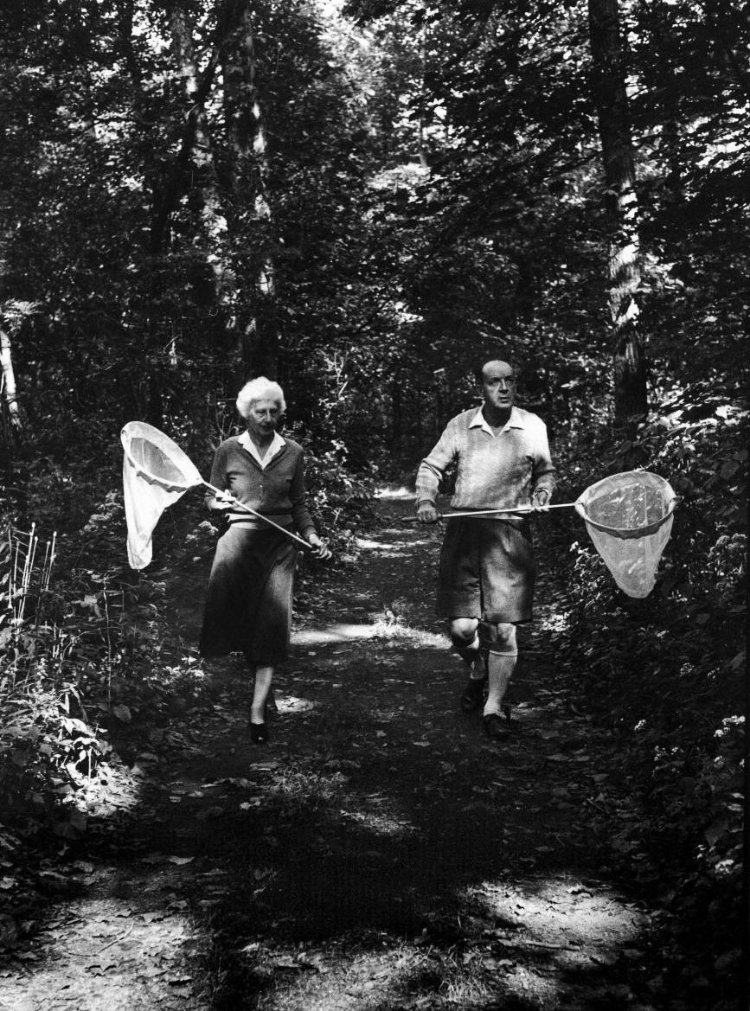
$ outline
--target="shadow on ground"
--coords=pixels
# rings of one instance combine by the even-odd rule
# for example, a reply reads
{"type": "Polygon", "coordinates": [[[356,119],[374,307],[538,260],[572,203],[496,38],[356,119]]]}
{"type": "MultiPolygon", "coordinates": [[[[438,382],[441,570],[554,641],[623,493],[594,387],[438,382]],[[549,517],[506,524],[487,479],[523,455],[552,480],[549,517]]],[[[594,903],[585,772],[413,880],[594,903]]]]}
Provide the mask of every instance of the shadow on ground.
{"type": "MultiPolygon", "coordinates": [[[[606,864],[607,841],[591,826],[601,782],[617,772],[607,767],[607,740],[567,704],[569,687],[556,670],[548,639],[560,616],[540,585],[539,622],[523,631],[510,738],[498,744],[483,736],[480,718],[458,713],[457,701],[464,675],[432,613],[437,536],[401,522],[410,505],[397,501],[382,504],[383,527],[362,546],[362,561],[323,589],[295,633],[295,657],[277,683],[279,713],[271,725],[271,742],[265,749],[249,743],[245,726],[246,675],[234,657],[211,666],[210,704],[187,712],[172,731],[183,747],[140,760],[138,808],[116,831],[103,831],[77,919],[86,921],[85,902],[100,901],[107,927],[95,961],[82,940],[80,972],[112,976],[120,965],[119,989],[102,990],[111,1009],[115,990],[126,1001],[127,961],[149,950],[153,959],[134,966],[141,990],[131,990],[130,1007],[205,1007],[392,1011],[415,1008],[651,1008],[643,954],[650,926],[649,912],[609,879],[606,864]],[[143,966],[164,960],[150,990],[143,982],[143,966]],[[119,907],[139,929],[111,931],[119,907]]],[[[44,1007],[86,1006],[75,986],[44,1007]]],[[[199,598],[181,616],[187,632],[197,626],[199,598]]]]}

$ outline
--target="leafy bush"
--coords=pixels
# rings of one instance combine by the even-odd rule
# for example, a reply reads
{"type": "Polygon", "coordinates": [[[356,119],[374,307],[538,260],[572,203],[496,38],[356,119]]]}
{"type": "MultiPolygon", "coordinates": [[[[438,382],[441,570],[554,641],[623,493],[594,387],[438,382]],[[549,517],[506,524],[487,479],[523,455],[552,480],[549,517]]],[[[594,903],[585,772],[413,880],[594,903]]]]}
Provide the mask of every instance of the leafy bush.
{"type": "MultiPolygon", "coordinates": [[[[46,677],[46,664],[43,656],[24,682],[9,689],[7,683],[2,685],[4,722],[0,732],[0,800],[6,824],[24,824],[29,817],[50,817],[58,803],[74,792],[86,778],[90,778],[99,764],[111,750],[101,729],[72,714],[79,710],[77,693],[71,684],[55,685],[54,680],[46,677]]],[[[57,834],[67,835],[76,834],[75,821],[58,819],[57,834]]]]}
{"type": "Polygon", "coordinates": [[[311,512],[323,535],[330,539],[336,548],[341,548],[351,542],[356,528],[372,519],[372,502],[374,494],[374,480],[378,470],[373,466],[367,475],[356,474],[347,466],[348,454],[347,447],[341,439],[334,439],[321,445],[298,428],[292,435],[305,447],[306,477],[311,512]]]}
{"type": "Polygon", "coordinates": [[[643,816],[625,827],[617,849],[631,873],[671,891],[676,905],[690,922],[707,924],[705,946],[725,955],[737,923],[740,889],[744,717],[744,638],[747,534],[744,496],[747,472],[748,413],[720,394],[695,407],[687,389],[665,414],[645,425],[637,438],[621,444],[608,460],[603,455],[604,433],[598,433],[573,457],[582,487],[601,477],[602,459],[610,473],[642,466],[666,477],[680,496],[671,538],[661,563],[656,587],[645,601],[630,600],[617,589],[600,556],[590,547],[574,541],[570,546],[567,582],[571,612],[560,642],[561,655],[581,671],[593,710],[617,732],[625,760],[623,773],[638,792],[643,816]],[[637,861],[645,845],[650,859],[637,861]]]}

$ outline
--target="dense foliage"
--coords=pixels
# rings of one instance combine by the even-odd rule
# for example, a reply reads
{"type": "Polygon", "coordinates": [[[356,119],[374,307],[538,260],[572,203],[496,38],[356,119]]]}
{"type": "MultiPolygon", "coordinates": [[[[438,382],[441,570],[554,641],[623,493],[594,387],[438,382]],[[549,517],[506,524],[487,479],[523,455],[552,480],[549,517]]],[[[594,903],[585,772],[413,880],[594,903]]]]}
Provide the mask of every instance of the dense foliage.
{"type": "MultiPolygon", "coordinates": [[[[615,67],[627,105],[620,141],[633,161],[632,229],[638,245],[630,297],[639,341],[648,356],[648,412],[625,430],[612,422],[616,391],[612,190],[607,181],[601,61],[592,56],[591,25],[600,3],[352,0],[344,6],[307,0],[103,0],[35,0],[0,12],[0,303],[4,560],[9,571],[1,585],[0,800],[17,822],[51,816],[64,838],[83,830],[67,799],[108,756],[106,720],[124,721],[138,692],[157,693],[159,578],[133,581],[123,567],[118,428],[136,417],[166,428],[205,471],[216,443],[233,429],[235,389],[254,373],[276,374],[286,389],[292,429],[308,450],[314,509],[341,552],[365,514],[374,479],[408,477],[451,413],[472,403],[474,368],[489,355],[510,358],[520,367],[523,405],[541,413],[549,425],[567,499],[606,473],[643,465],[667,477],[681,500],[657,587],[642,609],[620,596],[574,521],[558,520],[552,548],[569,561],[570,610],[560,630],[560,657],[580,666],[592,703],[613,728],[650,826],[635,823],[618,838],[622,859],[647,881],[663,873],[679,909],[708,925],[717,958],[727,958],[739,887],[745,654],[748,410],[741,397],[747,377],[750,28],[741,4],[726,0],[620,0],[615,67]],[[52,583],[41,553],[60,534],[52,583]],[[40,532],[36,560],[30,558],[32,523],[40,532]],[[656,861],[669,839],[669,867],[656,861]]],[[[171,678],[190,678],[190,670],[170,661],[171,678]]],[[[206,550],[211,530],[188,533],[206,550]]]]}

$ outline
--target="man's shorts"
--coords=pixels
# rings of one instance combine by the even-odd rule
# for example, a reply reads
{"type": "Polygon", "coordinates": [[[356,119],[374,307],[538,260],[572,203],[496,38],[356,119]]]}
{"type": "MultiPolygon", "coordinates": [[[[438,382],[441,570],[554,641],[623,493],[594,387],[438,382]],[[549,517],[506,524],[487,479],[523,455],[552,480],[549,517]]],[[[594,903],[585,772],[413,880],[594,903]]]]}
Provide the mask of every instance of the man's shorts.
{"type": "Polygon", "coordinates": [[[441,552],[439,569],[438,614],[445,618],[464,617],[477,618],[486,622],[522,622],[531,619],[536,567],[528,522],[520,520],[474,519],[448,520],[441,552]]]}

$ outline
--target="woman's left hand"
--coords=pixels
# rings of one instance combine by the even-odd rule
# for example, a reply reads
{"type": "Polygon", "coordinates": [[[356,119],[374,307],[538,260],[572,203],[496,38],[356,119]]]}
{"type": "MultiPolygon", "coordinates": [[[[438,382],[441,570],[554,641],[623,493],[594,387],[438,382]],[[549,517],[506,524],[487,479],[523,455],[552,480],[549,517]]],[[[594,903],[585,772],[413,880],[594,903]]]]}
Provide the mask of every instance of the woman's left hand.
{"type": "Polygon", "coordinates": [[[546,512],[549,510],[550,494],[546,489],[538,489],[532,493],[531,503],[534,510],[546,512]]]}
{"type": "Polygon", "coordinates": [[[316,533],[309,533],[306,539],[313,549],[312,554],[315,557],[321,560],[329,560],[332,556],[332,552],[316,533]]]}

